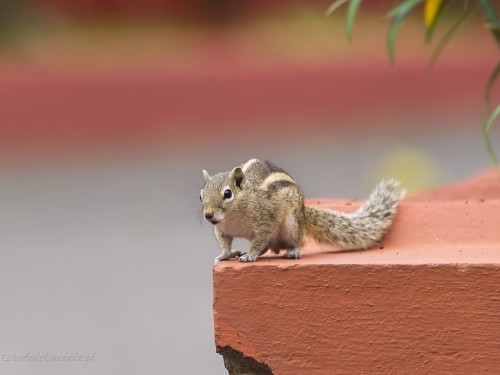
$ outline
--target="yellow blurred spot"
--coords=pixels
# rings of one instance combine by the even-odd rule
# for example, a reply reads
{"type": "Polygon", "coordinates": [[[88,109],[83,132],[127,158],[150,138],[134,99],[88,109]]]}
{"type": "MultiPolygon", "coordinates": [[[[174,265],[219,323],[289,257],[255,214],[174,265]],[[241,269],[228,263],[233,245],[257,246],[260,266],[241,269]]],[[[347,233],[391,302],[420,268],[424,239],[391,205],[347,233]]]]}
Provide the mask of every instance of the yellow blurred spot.
{"type": "Polygon", "coordinates": [[[443,0],[427,0],[425,1],[424,12],[424,20],[427,28],[431,27],[435,22],[441,5],[442,5],[443,0]]]}
{"type": "Polygon", "coordinates": [[[428,188],[437,184],[441,169],[438,161],[434,157],[424,150],[413,148],[401,148],[387,154],[379,160],[376,170],[377,180],[384,178],[393,178],[401,182],[403,186],[409,193],[428,188]]]}

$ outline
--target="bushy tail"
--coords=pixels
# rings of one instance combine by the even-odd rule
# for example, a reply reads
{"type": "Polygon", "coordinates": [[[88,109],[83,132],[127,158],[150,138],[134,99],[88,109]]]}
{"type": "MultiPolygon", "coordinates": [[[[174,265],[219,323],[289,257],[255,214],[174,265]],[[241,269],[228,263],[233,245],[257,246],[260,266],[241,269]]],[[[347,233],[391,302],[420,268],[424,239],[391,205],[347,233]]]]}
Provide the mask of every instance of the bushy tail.
{"type": "Polygon", "coordinates": [[[330,210],[305,207],[306,229],[306,233],[319,243],[336,245],[349,249],[364,249],[372,247],[377,244],[390,226],[396,213],[399,202],[404,195],[404,191],[400,188],[400,184],[394,180],[387,180],[379,183],[372,192],[367,202],[354,213],[346,213],[330,210]]]}

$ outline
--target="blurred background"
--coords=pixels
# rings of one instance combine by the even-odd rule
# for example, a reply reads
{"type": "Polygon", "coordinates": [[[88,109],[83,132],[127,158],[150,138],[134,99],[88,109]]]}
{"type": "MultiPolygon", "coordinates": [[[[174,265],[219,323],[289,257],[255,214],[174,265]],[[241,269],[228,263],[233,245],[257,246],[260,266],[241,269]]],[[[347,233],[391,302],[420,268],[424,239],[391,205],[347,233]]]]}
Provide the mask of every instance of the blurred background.
{"type": "MultiPolygon", "coordinates": [[[[302,186],[307,197],[364,198],[381,177],[397,177],[412,192],[457,181],[491,165],[482,136],[483,88],[498,59],[498,50],[479,13],[464,24],[431,70],[426,66],[433,47],[424,44],[424,25],[419,13],[407,21],[399,32],[394,66],[389,65],[385,49],[388,21],[383,18],[392,1],[362,4],[351,43],[344,36],[345,10],[325,16],[330,1],[153,0],[0,0],[0,293],[2,300],[0,327],[0,372],[11,374],[226,374],[221,357],[215,353],[212,311],[212,261],[219,252],[209,226],[200,220],[198,195],[203,183],[202,168],[212,173],[227,170],[252,157],[270,159],[287,169],[302,186]],[[74,356],[72,361],[56,361],[52,356],[74,356]]],[[[498,152],[500,145],[499,126],[493,126],[491,137],[498,152]]]]}

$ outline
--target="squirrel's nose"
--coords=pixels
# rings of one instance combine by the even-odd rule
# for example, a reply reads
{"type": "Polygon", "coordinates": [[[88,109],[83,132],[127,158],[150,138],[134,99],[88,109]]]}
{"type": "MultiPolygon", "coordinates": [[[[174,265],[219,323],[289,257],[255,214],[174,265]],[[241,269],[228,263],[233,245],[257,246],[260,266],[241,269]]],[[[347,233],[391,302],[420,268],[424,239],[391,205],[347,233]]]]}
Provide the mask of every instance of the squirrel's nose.
{"type": "Polygon", "coordinates": [[[204,215],[207,220],[211,220],[214,216],[213,212],[205,212],[204,215]]]}

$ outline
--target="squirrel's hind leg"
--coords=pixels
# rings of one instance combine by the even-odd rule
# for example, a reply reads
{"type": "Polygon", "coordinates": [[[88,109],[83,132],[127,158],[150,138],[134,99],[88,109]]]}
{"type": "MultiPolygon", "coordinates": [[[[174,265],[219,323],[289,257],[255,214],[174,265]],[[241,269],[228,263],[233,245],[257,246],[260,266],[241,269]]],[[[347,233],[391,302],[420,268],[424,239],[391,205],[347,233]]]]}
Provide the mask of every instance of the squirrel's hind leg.
{"type": "Polygon", "coordinates": [[[301,255],[300,248],[297,247],[287,248],[285,255],[283,256],[288,259],[300,259],[301,257],[301,255]]]}
{"type": "Polygon", "coordinates": [[[300,248],[302,244],[303,240],[303,224],[302,212],[299,207],[293,215],[289,215],[286,219],[282,228],[281,234],[284,238],[283,239],[283,246],[286,250],[284,257],[288,259],[301,259],[301,253],[300,248]]]}

